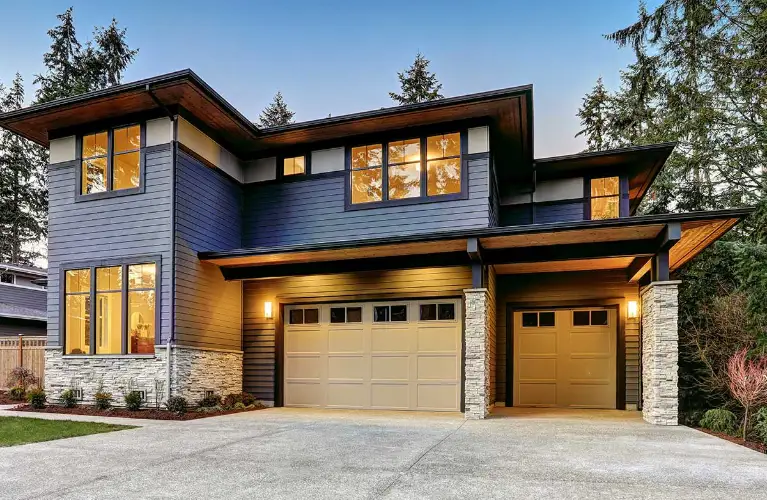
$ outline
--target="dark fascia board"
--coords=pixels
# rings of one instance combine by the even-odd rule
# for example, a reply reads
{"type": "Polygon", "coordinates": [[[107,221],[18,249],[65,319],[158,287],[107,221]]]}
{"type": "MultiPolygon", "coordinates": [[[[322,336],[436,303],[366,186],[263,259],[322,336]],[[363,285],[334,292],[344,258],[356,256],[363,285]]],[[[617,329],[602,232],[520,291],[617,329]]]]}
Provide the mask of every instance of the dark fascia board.
{"type": "Polygon", "coordinates": [[[446,98],[419,103],[396,106],[332,117],[261,129],[264,136],[274,135],[290,131],[320,127],[363,119],[376,118],[405,113],[471,103],[506,98],[526,93],[532,94],[532,84],[526,85],[446,98]]]}
{"type": "Polygon", "coordinates": [[[651,151],[661,152],[667,149],[669,154],[676,146],[678,142],[667,142],[663,143],[627,147],[608,150],[595,151],[585,152],[560,156],[535,159],[535,164],[548,163],[554,163],[565,162],[573,160],[578,160],[615,155],[619,155],[636,152],[651,151]]]}
{"type": "Polygon", "coordinates": [[[242,126],[256,136],[261,135],[261,130],[243,115],[195,73],[190,68],[133,82],[117,85],[104,89],[98,90],[75,96],[60,99],[0,114],[0,126],[20,119],[45,113],[51,110],[76,105],[80,105],[92,100],[108,97],[113,97],[120,94],[133,92],[157,86],[186,81],[190,82],[195,85],[223,109],[242,126]]]}
{"type": "Polygon", "coordinates": [[[499,236],[557,232],[584,229],[594,229],[668,224],[669,223],[713,220],[722,219],[735,219],[742,220],[754,211],[755,207],[699,212],[638,216],[604,220],[589,220],[564,223],[530,224],[530,225],[484,228],[456,231],[445,231],[418,235],[332,242],[310,244],[234,249],[226,251],[207,251],[198,253],[198,259],[205,260],[311,251],[340,249],[354,247],[376,246],[414,242],[440,241],[467,238],[481,238],[499,236]]]}

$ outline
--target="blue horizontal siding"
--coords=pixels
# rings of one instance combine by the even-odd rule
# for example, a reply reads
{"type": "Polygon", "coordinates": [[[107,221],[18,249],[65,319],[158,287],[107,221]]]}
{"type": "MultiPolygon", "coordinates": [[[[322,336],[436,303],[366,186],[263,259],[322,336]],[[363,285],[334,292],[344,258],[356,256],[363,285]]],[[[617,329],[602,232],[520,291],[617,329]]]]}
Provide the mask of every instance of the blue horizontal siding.
{"type": "Polygon", "coordinates": [[[468,162],[468,199],[399,206],[380,207],[360,210],[345,211],[345,177],[339,176],[275,184],[253,184],[244,186],[243,247],[255,247],[326,242],[409,235],[448,230],[488,227],[490,223],[489,179],[489,161],[487,157],[473,159],[468,162]]]}

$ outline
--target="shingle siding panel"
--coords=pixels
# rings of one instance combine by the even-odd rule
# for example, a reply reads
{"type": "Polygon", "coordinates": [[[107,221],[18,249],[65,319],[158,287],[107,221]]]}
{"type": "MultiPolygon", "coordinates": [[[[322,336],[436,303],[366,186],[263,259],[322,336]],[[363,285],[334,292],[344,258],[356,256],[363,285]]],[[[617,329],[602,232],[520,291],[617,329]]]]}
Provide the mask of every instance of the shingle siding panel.
{"type": "Polygon", "coordinates": [[[182,150],[178,154],[176,177],[176,269],[175,333],[178,344],[191,346],[240,350],[242,333],[241,286],[240,282],[225,282],[217,266],[200,262],[197,256],[197,252],[235,249],[241,247],[241,231],[242,189],[240,185],[217,170],[206,166],[182,150]]]}
{"type": "Polygon", "coordinates": [[[488,168],[488,157],[467,161],[469,199],[400,206],[394,206],[345,211],[344,201],[346,176],[340,175],[275,184],[251,184],[245,186],[243,229],[243,246],[248,247],[272,246],[409,235],[448,230],[486,227],[490,224],[488,168]]]}
{"type": "Polygon", "coordinates": [[[167,338],[170,332],[171,276],[172,271],[171,236],[172,166],[170,145],[145,149],[145,193],[106,199],[75,202],[77,162],[66,162],[57,164],[49,169],[48,290],[47,294],[48,316],[48,345],[59,345],[59,272],[61,264],[103,259],[157,255],[161,256],[161,266],[160,331],[163,338],[167,338]]]}

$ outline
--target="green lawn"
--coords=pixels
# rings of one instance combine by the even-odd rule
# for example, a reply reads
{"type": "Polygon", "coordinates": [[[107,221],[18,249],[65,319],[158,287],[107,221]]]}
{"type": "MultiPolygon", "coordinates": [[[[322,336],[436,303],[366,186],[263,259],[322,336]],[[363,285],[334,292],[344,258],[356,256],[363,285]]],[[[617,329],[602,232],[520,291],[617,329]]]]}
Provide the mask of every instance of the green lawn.
{"type": "Polygon", "coordinates": [[[82,422],[59,420],[46,420],[33,418],[15,417],[0,417],[0,447],[4,447],[29,443],[48,441],[53,440],[121,430],[135,428],[135,426],[130,426],[88,422],[82,422]]]}

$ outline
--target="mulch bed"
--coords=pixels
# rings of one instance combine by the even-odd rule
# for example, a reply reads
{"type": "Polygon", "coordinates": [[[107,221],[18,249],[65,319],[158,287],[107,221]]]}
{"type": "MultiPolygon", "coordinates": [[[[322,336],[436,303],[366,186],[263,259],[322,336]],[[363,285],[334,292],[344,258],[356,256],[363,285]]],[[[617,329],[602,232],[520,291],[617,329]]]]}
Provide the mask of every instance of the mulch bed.
{"type": "Polygon", "coordinates": [[[0,392],[0,405],[16,404],[20,404],[21,402],[17,400],[14,400],[10,398],[7,392],[1,391],[0,392]]]}
{"type": "Polygon", "coordinates": [[[751,449],[758,452],[767,454],[767,445],[761,443],[750,441],[744,441],[742,438],[731,436],[727,434],[712,431],[707,429],[701,428],[696,428],[696,429],[703,432],[708,434],[731,442],[751,449]]]}
{"type": "Polygon", "coordinates": [[[172,420],[183,421],[259,410],[264,408],[260,407],[249,409],[211,411],[213,412],[198,412],[194,410],[181,414],[166,410],[150,408],[134,411],[123,408],[114,408],[107,410],[100,410],[92,406],[78,406],[71,408],[66,408],[62,406],[50,405],[42,409],[35,409],[25,403],[12,409],[15,411],[67,414],[144,419],[163,420],[172,420]]]}

